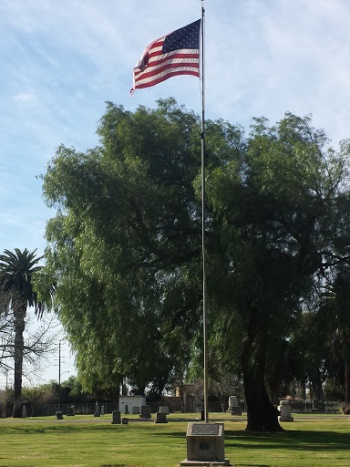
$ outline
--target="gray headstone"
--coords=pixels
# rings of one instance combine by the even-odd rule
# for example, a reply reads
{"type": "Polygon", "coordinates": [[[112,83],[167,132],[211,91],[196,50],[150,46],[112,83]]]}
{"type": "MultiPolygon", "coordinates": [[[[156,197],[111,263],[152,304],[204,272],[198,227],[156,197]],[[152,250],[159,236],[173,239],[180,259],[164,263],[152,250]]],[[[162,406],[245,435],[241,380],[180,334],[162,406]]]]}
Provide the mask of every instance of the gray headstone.
{"type": "Polygon", "coordinates": [[[95,417],[100,417],[100,409],[98,401],[96,401],[95,406],[94,418],[95,417]]]}
{"type": "Polygon", "coordinates": [[[140,418],[148,419],[151,418],[151,406],[145,405],[140,407],[140,418]]]}
{"type": "Polygon", "coordinates": [[[168,423],[166,418],[167,414],[166,413],[158,412],[156,414],[156,420],[153,422],[158,423],[168,423]]]}
{"type": "Polygon", "coordinates": [[[112,424],[120,424],[121,422],[121,414],[119,410],[115,410],[113,411],[112,412],[112,424]]]}

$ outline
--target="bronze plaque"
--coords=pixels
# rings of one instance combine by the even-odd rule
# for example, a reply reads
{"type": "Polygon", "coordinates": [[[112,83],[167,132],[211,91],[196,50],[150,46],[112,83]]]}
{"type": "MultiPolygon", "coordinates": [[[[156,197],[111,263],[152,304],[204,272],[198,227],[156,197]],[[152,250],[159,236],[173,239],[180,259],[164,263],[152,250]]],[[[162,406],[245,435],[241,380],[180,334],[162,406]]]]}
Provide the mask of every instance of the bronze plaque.
{"type": "Polygon", "coordinates": [[[213,435],[217,436],[219,433],[219,425],[217,424],[193,424],[192,431],[192,435],[213,435]]]}

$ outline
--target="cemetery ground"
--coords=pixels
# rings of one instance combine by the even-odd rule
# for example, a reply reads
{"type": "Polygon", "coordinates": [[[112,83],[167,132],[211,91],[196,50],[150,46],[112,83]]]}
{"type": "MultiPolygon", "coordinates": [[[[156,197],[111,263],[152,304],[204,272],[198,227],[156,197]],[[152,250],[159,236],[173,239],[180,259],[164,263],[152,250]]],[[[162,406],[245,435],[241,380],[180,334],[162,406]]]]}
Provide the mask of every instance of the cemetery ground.
{"type": "MultiPolygon", "coordinates": [[[[168,424],[154,424],[154,413],[151,421],[141,421],[137,415],[128,415],[128,424],[113,425],[111,415],[107,414],[97,418],[90,415],[81,415],[72,417],[64,416],[64,420],[58,420],[54,417],[40,417],[20,419],[0,419],[0,467],[156,467],[175,467],[186,458],[186,432],[189,421],[198,421],[199,414],[186,414],[174,413],[167,416],[168,424]]],[[[229,459],[231,465],[238,467],[297,467],[350,466],[350,419],[348,415],[338,414],[293,414],[295,421],[281,423],[285,431],[280,433],[246,433],[246,414],[240,417],[227,414],[210,414],[210,422],[224,422],[225,432],[225,457],[229,459]]]]}

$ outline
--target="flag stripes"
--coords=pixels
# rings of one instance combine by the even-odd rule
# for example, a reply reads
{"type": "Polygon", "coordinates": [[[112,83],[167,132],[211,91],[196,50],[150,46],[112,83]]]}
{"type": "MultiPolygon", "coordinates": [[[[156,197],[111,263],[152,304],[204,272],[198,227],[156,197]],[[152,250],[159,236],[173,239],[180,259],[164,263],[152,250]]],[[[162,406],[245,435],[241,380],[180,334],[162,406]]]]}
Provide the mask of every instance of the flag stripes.
{"type": "Polygon", "coordinates": [[[134,78],[133,87],[131,93],[136,89],[150,87],[155,85],[171,77],[181,75],[191,75],[199,78],[199,40],[200,20],[153,41],[146,49],[134,70],[134,78]],[[165,54],[164,50],[168,51],[165,54]]]}

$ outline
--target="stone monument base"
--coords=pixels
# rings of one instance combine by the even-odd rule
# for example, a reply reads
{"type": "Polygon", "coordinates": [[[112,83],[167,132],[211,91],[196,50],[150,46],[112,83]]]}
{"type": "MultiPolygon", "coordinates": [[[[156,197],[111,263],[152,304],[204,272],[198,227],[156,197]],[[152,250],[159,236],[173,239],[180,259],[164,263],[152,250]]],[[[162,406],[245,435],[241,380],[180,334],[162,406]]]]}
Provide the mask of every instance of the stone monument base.
{"type": "Polygon", "coordinates": [[[224,461],[200,461],[188,460],[186,459],[181,462],[180,463],[181,466],[209,466],[224,465],[229,466],[231,465],[229,460],[228,459],[224,459],[224,461]]]}
{"type": "Polygon", "coordinates": [[[180,464],[182,466],[190,465],[197,466],[230,465],[230,461],[224,457],[224,428],[223,423],[189,423],[187,431],[187,459],[183,460],[180,464]]]}

